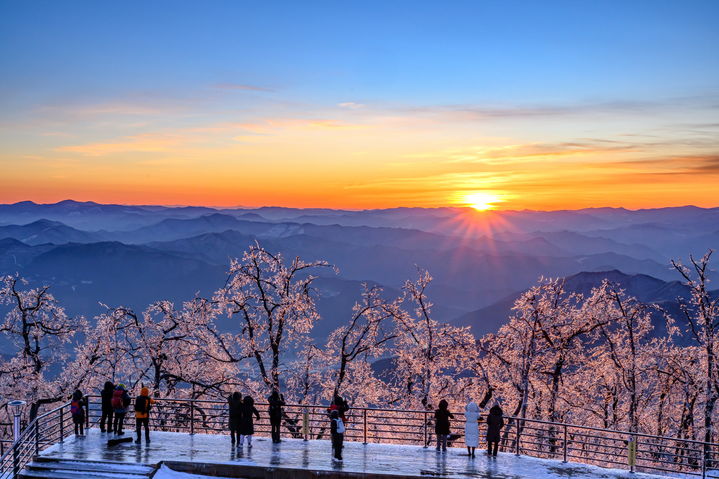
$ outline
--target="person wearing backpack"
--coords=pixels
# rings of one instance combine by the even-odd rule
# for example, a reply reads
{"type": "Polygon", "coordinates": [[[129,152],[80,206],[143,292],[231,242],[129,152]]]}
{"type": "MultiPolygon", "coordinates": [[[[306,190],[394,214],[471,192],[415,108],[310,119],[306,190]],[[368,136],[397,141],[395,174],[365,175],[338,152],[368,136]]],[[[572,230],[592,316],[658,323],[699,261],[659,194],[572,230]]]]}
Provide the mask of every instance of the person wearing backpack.
{"type": "Polygon", "coordinates": [[[333,458],[340,461],[343,460],[342,456],[343,442],[345,430],[345,426],[338,410],[331,410],[330,418],[331,416],[331,439],[333,451],[333,458]]]}
{"type": "Polygon", "coordinates": [[[137,437],[135,441],[136,445],[141,443],[141,430],[144,425],[146,443],[150,444],[149,421],[149,414],[151,406],[155,401],[149,395],[149,390],[146,386],[141,389],[140,395],[136,397],[135,402],[136,432],[137,437]]]}
{"type": "Polygon", "coordinates": [[[75,435],[78,436],[84,436],[85,410],[86,402],[81,391],[76,389],[72,396],[70,409],[74,425],[75,435]]]}
{"type": "Polygon", "coordinates": [[[123,429],[125,416],[131,401],[124,384],[118,384],[113,393],[112,402],[111,402],[115,418],[114,419],[114,425],[113,430],[116,435],[124,435],[123,429]]]}
{"type": "Polygon", "coordinates": [[[284,396],[280,394],[277,390],[273,390],[272,394],[268,398],[269,407],[268,410],[270,421],[272,442],[277,443],[281,442],[280,435],[280,431],[283,408],[285,404],[284,396]]]}
{"type": "Polygon", "coordinates": [[[105,431],[112,432],[113,428],[113,415],[114,411],[112,405],[112,399],[115,387],[113,383],[107,380],[101,393],[101,401],[102,413],[100,423],[100,431],[104,433],[105,431]]]}

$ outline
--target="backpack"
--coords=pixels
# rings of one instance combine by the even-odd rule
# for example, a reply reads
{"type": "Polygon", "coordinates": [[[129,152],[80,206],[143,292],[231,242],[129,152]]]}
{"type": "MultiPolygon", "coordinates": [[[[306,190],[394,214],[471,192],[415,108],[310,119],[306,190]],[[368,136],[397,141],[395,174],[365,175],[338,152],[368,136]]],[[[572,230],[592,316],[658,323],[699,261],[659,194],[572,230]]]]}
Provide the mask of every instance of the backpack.
{"type": "Polygon", "coordinates": [[[119,410],[124,408],[123,404],[122,391],[120,390],[116,390],[113,394],[112,401],[111,399],[111,404],[113,408],[119,410]]]}
{"type": "Polygon", "coordinates": [[[71,413],[73,416],[81,414],[82,412],[80,401],[73,401],[72,400],[70,409],[71,413]]]}
{"type": "Polygon", "coordinates": [[[135,412],[139,413],[144,414],[148,413],[148,398],[143,396],[138,396],[135,401],[135,412]]]}
{"type": "Polygon", "coordinates": [[[341,418],[338,418],[333,420],[337,421],[337,431],[336,429],[337,434],[344,434],[345,432],[345,427],[344,423],[341,418]]]}

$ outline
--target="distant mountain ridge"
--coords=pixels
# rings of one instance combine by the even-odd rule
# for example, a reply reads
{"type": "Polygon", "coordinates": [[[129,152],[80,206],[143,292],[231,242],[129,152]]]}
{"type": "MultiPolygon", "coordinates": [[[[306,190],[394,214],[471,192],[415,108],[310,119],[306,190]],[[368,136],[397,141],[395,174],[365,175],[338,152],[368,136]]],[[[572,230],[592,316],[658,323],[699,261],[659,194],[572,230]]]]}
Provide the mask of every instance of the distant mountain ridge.
{"type": "MultiPolygon", "coordinates": [[[[454,320],[482,328],[484,323],[476,318],[477,310],[493,319],[485,321],[490,329],[506,317],[507,302],[542,276],[571,278],[580,272],[590,285],[594,274],[618,271],[639,278],[633,287],[650,297],[647,276],[669,284],[677,275],[669,269],[669,259],[703,254],[708,248],[719,248],[719,208],[682,207],[632,211],[619,208],[600,208],[569,211],[505,211],[479,212],[465,208],[398,208],[352,211],[321,208],[303,209],[278,207],[228,208],[108,205],[70,200],[48,205],[25,202],[0,206],[0,274],[21,273],[35,283],[52,283],[62,301],[67,299],[71,313],[91,315],[97,311],[97,302],[131,304],[139,308],[156,299],[187,300],[197,292],[207,294],[224,281],[230,259],[238,257],[256,241],[272,251],[309,260],[324,259],[339,267],[339,275],[323,271],[323,283],[342,293],[339,299],[323,293],[318,306],[328,315],[327,326],[346,312],[332,308],[346,307],[359,297],[359,290],[350,294],[348,285],[368,281],[396,292],[423,267],[435,277],[429,291],[437,320],[454,320]]],[[[665,292],[657,288],[655,298],[669,298],[672,286],[665,292]]]]}
{"type": "MultiPolygon", "coordinates": [[[[628,296],[632,296],[645,303],[654,303],[671,313],[676,319],[680,320],[677,298],[689,299],[689,292],[687,287],[679,281],[664,281],[648,275],[640,274],[629,275],[617,270],[610,271],[582,272],[564,278],[564,287],[567,292],[574,292],[588,296],[593,288],[597,287],[606,279],[620,286],[628,296]]],[[[463,326],[470,326],[475,334],[479,336],[487,333],[496,332],[512,313],[512,307],[523,291],[519,291],[499,300],[495,303],[455,318],[451,323],[463,326]]],[[[654,324],[659,333],[664,330],[661,316],[656,314],[654,324]]],[[[719,289],[710,294],[719,295],[719,289]]]]}

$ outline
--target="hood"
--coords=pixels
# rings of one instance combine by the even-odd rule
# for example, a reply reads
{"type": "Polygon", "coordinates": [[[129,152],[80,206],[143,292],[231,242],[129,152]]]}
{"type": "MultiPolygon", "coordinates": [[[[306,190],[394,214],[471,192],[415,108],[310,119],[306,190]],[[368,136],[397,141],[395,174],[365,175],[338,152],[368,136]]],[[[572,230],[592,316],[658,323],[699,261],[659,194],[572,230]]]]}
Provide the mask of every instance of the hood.
{"type": "Polygon", "coordinates": [[[503,412],[500,406],[496,405],[490,409],[490,414],[495,415],[502,415],[503,413],[503,412]]]}
{"type": "Polygon", "coordinates": [[[467,412],[479,412],[479,407],[473,400],[466,405],[465,410],[467,412]]]}
{"type": "Polygon", "coordinates": [[[149,396],[149,389],[147,387],[143,387],[140,392],[140,395],[143,396],[149,396]]]}

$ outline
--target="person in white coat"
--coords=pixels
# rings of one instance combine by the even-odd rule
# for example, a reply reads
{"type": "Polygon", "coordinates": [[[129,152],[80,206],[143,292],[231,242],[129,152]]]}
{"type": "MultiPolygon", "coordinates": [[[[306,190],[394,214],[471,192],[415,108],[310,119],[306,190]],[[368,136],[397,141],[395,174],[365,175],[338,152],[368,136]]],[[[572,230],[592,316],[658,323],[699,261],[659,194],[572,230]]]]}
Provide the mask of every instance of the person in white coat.
{"type": "Polygon", "coordinates": [[[479,428],[478,423],[480,410],[478,405],[471,399],[465,408],[465,443],[470,457],[475,457],[475,448],[478,447],[479,439],[479,428]]]}

